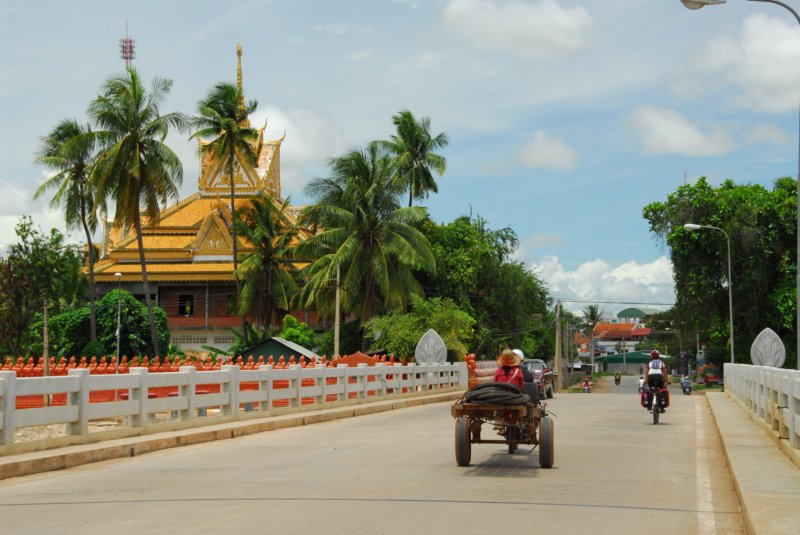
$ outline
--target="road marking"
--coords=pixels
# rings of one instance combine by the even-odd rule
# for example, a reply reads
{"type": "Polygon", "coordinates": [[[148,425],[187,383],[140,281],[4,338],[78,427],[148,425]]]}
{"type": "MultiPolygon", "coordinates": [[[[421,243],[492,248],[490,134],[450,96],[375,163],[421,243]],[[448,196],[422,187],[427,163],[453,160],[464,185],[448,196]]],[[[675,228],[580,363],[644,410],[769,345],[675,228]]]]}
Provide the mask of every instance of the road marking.
{"type": "Polygon", "coordinates": [[[710,458],[704,422],[704,415],[701,407],[706,405],[700,401],[702,400],[701,396],[693,396],[695,402],[696,424],[696,481],[698,534],[716,534],[716,525],[712,494],[709,466],[710,458]]]}

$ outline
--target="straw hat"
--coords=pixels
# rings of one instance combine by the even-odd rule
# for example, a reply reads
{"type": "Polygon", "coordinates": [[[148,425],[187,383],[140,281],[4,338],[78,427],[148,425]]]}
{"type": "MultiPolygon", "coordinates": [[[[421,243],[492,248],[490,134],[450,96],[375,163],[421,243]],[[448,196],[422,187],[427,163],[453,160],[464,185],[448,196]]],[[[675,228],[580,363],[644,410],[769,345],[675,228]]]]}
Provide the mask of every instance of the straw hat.
{"type": "Polygon", "coordinates": [[[497,357],[496,362],[498,366],[510,366],[512,367],[520,365],[522,360],[519,355],[510,349],[506,349],[497,357]]]}

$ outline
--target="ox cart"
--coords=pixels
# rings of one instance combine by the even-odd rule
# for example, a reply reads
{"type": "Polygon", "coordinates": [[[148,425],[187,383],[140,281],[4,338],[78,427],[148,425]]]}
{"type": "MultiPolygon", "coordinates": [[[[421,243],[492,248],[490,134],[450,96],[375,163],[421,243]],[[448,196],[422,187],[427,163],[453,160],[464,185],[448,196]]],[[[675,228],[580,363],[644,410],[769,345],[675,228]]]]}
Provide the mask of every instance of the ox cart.
{"type": "Polygon", "coordinates": [[[451,414],[455,419],[455,453],[456,461],[459,466],[469,466],[471,459],[471,444],[506,444],[509,453],[514,453],[520,445],[532,445],[539,450],[539,465],[543,468],[551,468],[554,463],[554,427],[553,420],[544,406],[531,398],[515,386],[507,383],[482,383],[467,391],[451,408],[451,414]],[[481,434],[484,423],[492,431],[497,433],[497,437],[487,438],[481,434]]]}

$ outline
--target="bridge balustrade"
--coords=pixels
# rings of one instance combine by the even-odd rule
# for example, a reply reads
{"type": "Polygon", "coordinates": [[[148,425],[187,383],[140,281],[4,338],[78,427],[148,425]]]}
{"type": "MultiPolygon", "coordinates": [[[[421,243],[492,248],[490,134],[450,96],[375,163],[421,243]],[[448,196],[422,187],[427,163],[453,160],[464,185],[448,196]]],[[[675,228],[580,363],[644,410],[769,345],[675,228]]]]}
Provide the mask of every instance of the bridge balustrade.
{"type": "Polygon", "coordinates": [[[195,365],[180,366],[179,371],[150,373],[147,367],[131,367],[128,374],[91,374],[88,367],[69,369],[66,376],[34,377],[19,378],[15,371],[0,371],[0,446],[13,444],[15,430],[24,427],[66,423],[68,435],[88,435],[88,421],[117,418],[127,421],[132,428],[149,428],[164,422],[155,415],[169,413],[171,421],[177,421],[183,425],[203,425],[220,421],[208,416],[207,409],[218,409],[221,416],[235,419],[256,416],[269,416],[276,410],[299,410],[304,407],[319,406],[332,401],[346,403],[394,396],[413,395],[419,391],[465,389],[469,380],[466,363],[404,366],[381,362],[372,367],[361,363],[355,367],[340,365],[333,367],[321,364],[307,366],[295,365],[280,368],[266,365],[253,369],[242,369],[236,364],[222,365],[220,370],[199,371],[195,365]],[[19,399],[38,399],[39,404],[20,408],[19,399]]]}
{"type": "Polygon", "coordinates": [[[752,418],[763,426],[781,448],[792,457],[800,456],[800,371],[762,366],[726,363],[724,367],[725,387],[727,392],[751,413],[752,418]]]}

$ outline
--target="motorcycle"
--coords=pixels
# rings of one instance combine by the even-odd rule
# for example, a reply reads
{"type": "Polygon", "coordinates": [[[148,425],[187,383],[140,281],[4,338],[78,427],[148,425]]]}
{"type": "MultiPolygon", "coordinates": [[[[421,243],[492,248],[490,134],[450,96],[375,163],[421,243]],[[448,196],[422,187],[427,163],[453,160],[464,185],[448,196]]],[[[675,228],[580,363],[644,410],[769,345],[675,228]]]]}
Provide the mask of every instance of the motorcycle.
{"type": "Polygon", "coordinates": [[[582,386],[583,390],[583,393],[591,393],[591,385],[589,384],[583,384],[582,386]]]}
{"type": "Polygon", "coordinates": [[[621,377],[618,375],[616,376],[615,377],[615,385],[619,386],[621,381],[621,377]]]}
{"type": "Polygon", "coordinates": [[[682,390],[684,395],[691,395],[692,390],[691,385],[691,383],[687,381],[682,384],[682,390]]]}

